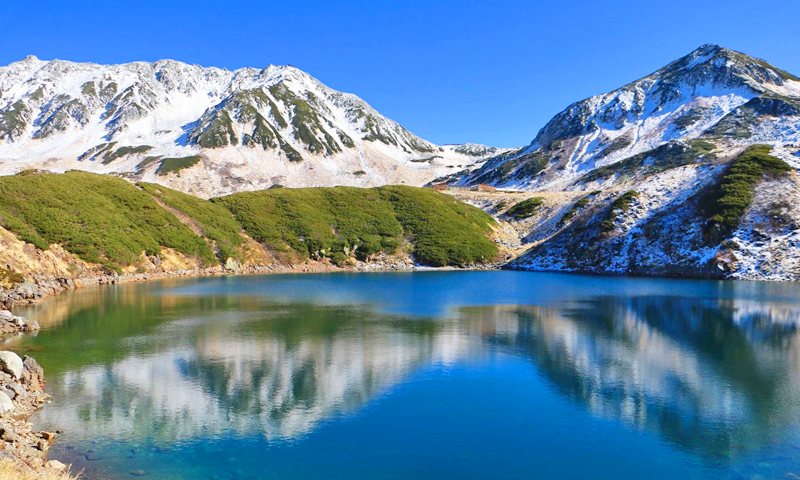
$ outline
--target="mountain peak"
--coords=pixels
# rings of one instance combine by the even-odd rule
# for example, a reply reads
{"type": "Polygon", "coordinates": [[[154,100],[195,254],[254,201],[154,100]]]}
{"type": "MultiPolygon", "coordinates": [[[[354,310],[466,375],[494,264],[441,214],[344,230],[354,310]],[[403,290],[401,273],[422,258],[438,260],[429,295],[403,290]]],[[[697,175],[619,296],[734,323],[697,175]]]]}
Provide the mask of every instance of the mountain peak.
{"type": "Polygon", "coordinates": [[[717,44],[703,44],[688,55],[694,55],[699,56],[712,54],[718,54],[718,53],[727,51],[729,50],[717,44]]]}
{"type": "Polygon", "coordinates": [[[716,83],[723,82],[742,84],[762,92],[770,89],[774,86],[782,87],[786,80],[799,81],[797,77],[776,67],[764,60],[714,44],[707,44],[701,46],[689,54],[673,62],[653,74],[660,76],[679,73],[684,74],[688,71],[696,72],[699,76],[698,80],[706,82],[710,81],[716,83]]]}
{"type": "Polygon", "coordinates": [[[757,137],[764,143],[800,140],[800,134],[771,123],[769,119],[792,115],[800,109],[800,79],[760,59],[713,44],[706,44],[660,69],[621,88],[574,103],[558,114],[542,128],[529,146],[512,155],[504,155],[491,160],[459,181],[523,188],[565,188],[592,169],[608,166],[617,162],[657,148],[667,143],[705,137],[725,137],[727,141],[745,143],[757,137]]]}
{"type": "Polygon", "coordinates": [[[47,61],[40,60],[37,56],[33,55],[29,55],[18,61],[11,63],[9,67],[15,66],[29,69],[33,67],[42,65],[47,63],[47,61]]]}

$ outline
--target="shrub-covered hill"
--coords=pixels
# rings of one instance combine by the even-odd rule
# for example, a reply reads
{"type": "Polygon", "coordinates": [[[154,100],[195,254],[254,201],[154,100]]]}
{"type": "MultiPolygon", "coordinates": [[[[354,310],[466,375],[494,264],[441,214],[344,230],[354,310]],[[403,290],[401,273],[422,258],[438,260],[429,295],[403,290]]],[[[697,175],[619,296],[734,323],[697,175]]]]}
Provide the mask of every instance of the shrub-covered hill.
{"type": "Polygon", "coordinates": [[[26,172],[15,176],[0,177],[0,225],[13,232],[21,239],[45,251],[51,244],[60,244],[68,251],[89,262],[102,264],[109,270],[134,263],[144,250],[148,255],[157,255],[162,247],[172,248],[182,253],[199,258],[203,263],[210,264],[216,261],[208,243],[155,201],[152,196],[126,181],[114,177],[78,172],[70,172],[63,174],[41,174],[26,172]]]}
{"type": "Polygon", "coordinates": [[[215,199],[211,202],[223,204],[232,212],[248,234],[258,241],[278,251],[290,250],[308,257],[327,257],[338,263],[352,256],[358,259],[364,259],[377,252],[395,253],[404,248],[404,243],[408,241],[415,259],[422,264],[436,266],[484,263],[493,260],[498,252],[494,243],[487,238],[495,222],[488,214],[451,197],[431,190],[402,186],[389,186],[369,189],[345,187],[298,189],[278,189],[241,193],[215,199]]]}
{"type": "Polygon", "coordinates": [[[133,184],[115,177],[73,171],[62,174],[26,172],[13,176],[0,177],[0,225],[43,251],[55,243],[85,261],[100,264],[111,272],[137,263],[142,253],[159,256],[162,247],[171,248],[208,266],[233,258],[241,258],[244,231],[269,249],[293,253],[303,258],[328,259],[340,264],[351,258],[364,259],[375,253],[413,253],[419,263],[432,266],[461,265],[491,261],[497,254],[497,247],[487,238],[494,222],[486,213],[437,192],[412,187],[280,189],[239,194],[208,201],[152,184],[133,184]]]}
{"type": "Polygon", "coordinates": [[[215,244],[217,257],[222,263],[228,258],[240,259],[240,252],[238,248],[243,244],[244,238],[240,235],[241,227],[231,213],[223,205],[215,203],[190,195],[155,184],[141,182],[136,185],[167,206],[181,212],[192,219],[195,225],[199,226],[203,236],[215,244]]]}

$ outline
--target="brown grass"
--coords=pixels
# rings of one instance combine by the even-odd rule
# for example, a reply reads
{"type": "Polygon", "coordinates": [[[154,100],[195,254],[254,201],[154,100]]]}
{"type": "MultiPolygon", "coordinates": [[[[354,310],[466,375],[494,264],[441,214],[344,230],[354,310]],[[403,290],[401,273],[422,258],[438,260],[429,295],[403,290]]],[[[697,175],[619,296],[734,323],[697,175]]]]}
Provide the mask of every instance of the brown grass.
{"type": "Polygon", "coordinates": [[[0,480],[77,480],[80,476],[73,475],[66,471],[57,472],[52,470],[48,470],[42,473],[35,472],[27,468],[18,461],[3,458],[0,462],[0,480]]]}

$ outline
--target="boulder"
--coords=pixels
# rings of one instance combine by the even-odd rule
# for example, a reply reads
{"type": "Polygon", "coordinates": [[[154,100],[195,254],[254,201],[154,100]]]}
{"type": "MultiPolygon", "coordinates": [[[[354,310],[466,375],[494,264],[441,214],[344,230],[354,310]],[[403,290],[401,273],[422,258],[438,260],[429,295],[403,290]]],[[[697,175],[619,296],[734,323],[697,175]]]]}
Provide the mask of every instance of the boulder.
{"type": "Polygon", "coordinates": [[[17,395],[14,391],[6,386],[0,386],[0,392],[4,393],[10,397],[13,401],[17,395]]]}
{"type": "Polygon", "coordinates": [[[40,327],[36,321],[28,320],[23,317],[13,315],[10,311],[4,310],[0,310],[0,331],[7,333],[22,331],[31,331],[38,330],[40,327]]]}
{"type": "Polygon", "coordinates": [[[29,387],[31,391],[36,391],[44,388],[44,373],[42,368],[35,359],[26,355],[23,359],[23,370],[21,380],[29,387]]]}
{"type": "Polygon", "coordinates": [[[67,465],[57,460],[51,460],[46,463],[46,466],[50,469],[59,471],[67,469],[67,465]]]}
{"type": "Polygon", "coordinates": [[[10,411],[14,409],[14,405],[11,399],[6,393],[0,392],[0,415],[10,411]]]}
{"type": "Polygon", "coordinates": [[[15,442],[19,442],[20,438],[16,433],[9,429],[0,428],[0,438],[5,441],[10,443],[15,442]]]}
{"type": "Polygon", "coordinates": [[[225,264],[224,269],[230,271],[236,271],[241,269],[241,266],[238,261],[230,257],[226,260],[225,264]]]}
{"type": "Polygon", "coordinates": [[[23,371],[23,361],[17,354],[9,351],[0,351],[0,369],[18,379],[21,378],[23,371]]]}

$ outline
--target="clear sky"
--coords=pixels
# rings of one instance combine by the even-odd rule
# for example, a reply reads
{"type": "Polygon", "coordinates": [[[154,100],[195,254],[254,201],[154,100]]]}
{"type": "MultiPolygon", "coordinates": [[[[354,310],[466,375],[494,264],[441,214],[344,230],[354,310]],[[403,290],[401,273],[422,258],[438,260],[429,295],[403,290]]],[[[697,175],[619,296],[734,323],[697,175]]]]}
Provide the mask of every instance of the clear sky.
{"type": "Polygon", "coordinates": [[[528,144],[539,129],[554,115],[575,101],[616,88],[651,72],[705,43],[715,43],[762,58],[800,75],[800,1],[771,2],[763,9],[751,0],[587,1],[458,1],[376,0],[366,1],[286,0],[275,2],[207,0],[35,1],[0,0],[0,64],[4,65],[32,54],[40,58],[111,63],[168,58],[201,65],[230,68],[288,63],[306,71],[334,89],[356,93],[380,111],[422,137],[437,143],[474,142],[506,147],[528,144]]]}

